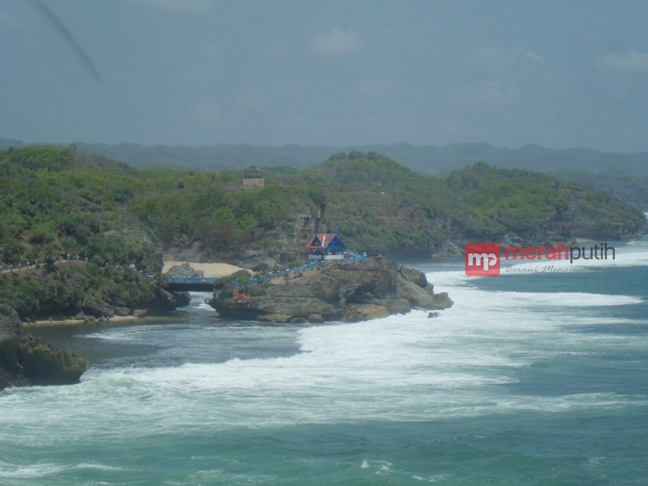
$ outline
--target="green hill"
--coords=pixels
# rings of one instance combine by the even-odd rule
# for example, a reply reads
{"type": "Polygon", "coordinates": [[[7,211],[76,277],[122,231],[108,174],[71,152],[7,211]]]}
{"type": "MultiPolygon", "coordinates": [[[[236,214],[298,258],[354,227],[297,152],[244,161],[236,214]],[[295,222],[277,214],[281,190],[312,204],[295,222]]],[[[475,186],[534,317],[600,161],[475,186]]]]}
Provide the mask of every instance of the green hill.
{"type": "Polygon", "coordinates": [[[304,172],[327,193],[326,220],[330,227],[361,247],[386,252],[414,252],[434,253],[454,246],[455,254],[466,241],[505,241],[532,244],[573,241],[577,238],[627,239],[635,237],[646,230],[645,218],[639,210],[602,191],[578,183],[564,182],[546,174],[516,169],[498,169],[482,163],[454,171],[445,179],[420,175],[376,153],[351,152],[347,155],[336,154],[319,166],[304,172]]]}
{"type": "Polygon", "coordinates": [[[459,245],[467,239],[495,240],[512,239],[542,243],[554,240],[568,241],[577,238],[631,238],[646,230],[642,212],[602,191],[535,172],[513,169],[498,169],[482,163],[456,170],[445,178],[421,175],[376,152],[338,152],[317,166],[302,171],[282,166],[265,169],[266,187],[243,192],[241,171],[224,171],[213,173],[160,169],[139,170],[105,158],[50,146],[32,146],[0,152],[0,206],[3,228],[0,238],[0,260],[6,265],[24,260],[55,259],[61,255],[80,255],[101,263],[127,263],[152,272],[160,266],[159,253],[192,249],[205,258],[235,260],[255,251],[291,259],[300,259],[301,244],[317,221],[329,230],[339,232],[354,247],[371,251],[433,253],[449,242],[459,245]]]}
{"type": "MultiPolygon", "coordinates": [[[[53,262],[76,258],[97,268],[117,266],[151,274],[161,270],[163,254],[183,255],[188,259],[212,259],[251,266],[256,261],[296,262],[304,259],[303,245],[309,234],[316,230],[338,232],[350,247],[358,251],[423,254],[460,254],[465,241],[492,241],[525,244],[567,243],[577,238],[616,240],[634,238],[646,232],[646,221],[641,211],[600,190],[577,183],[561,181],[549,175],[516,169],[499,169],[480,163],[451,172],[446,178],[421,175],[380,154],[355,151],[336,153],[320,164],[303,170],[282,166],[265,168],[265,186],[243,191],[242,171],[198,172],[167,169],[136,169],[103,157],[52,146],[28,146],[20,149],[12,148],[0,152],[0,264],[5,269],[36,261],[54,271],[53,262]]],[[[95,272],[95,281],[111,299],[135,304],[153,297],[145,292],[146,283],[131,274],[95,272]],[[137,281],[134,303],[119,290],[137,281]]],[[[17,285],[11,295],[23,295],[19,308],[37,310],[39,298],[56,305],[56,295],[68,294],[49,276],[46,290],[17,285]]],[[[70,289],[88,288],[87,276],[67,276],[70,289]]],[[[6,278],[0,282],[5,298],[8,290],[6,278]]]]}
{"type": "MultiPolygon", "coordinates": [[[[394,160],[419,174],[446,177],[453,171],[483,161],[494,167],[503,168],[516,168],[550,174],[564,180],[581,182],[605,190],[632,204],[648,210],[648,153],[622,153],[604,152],[582,148],[552,149],[529,144],[516,148],[497,147],[486,143],[456,143],[444,146],[418,145],[403,142],[394,144],[348,147],[345,151],[378,152],[394,160]]],[[[72,145],[76,150],[118,160],[140,169],[161,167],[208,172],[231,170],[240,170],[250,165],[268,168],[282,166],[303,169],[316,166],[330,154],[343,150],[337,147],[288,145],[280,146],[258,146],[247,144],[221,144],[197,147],[157,145],[151,146],[129,143],[111,145],[78,143],[72,145]]],[[[21,148],[26,145],[18,140],[0,138],[0,149],[12,147],[21,148]]]]}

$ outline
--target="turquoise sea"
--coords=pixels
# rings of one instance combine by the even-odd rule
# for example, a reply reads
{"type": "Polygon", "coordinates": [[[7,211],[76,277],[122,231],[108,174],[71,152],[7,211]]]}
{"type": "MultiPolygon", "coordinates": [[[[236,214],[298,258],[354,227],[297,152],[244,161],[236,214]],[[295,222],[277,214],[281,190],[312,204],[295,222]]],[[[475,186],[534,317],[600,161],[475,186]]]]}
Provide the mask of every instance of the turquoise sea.
{"type": "MultiPolygon", "coordinates": [[[[191,306],[169,318],[128,325],[42,329],[38,333],[91,357],[93,364],[78,386],[14,388],[0,392],[0,485],[414,485],[431,483],[445,485],[646,485],[648,476],[648,239],[632,244],[617,244],[615,261],[591,262],[579,272],[504,272],[498,277],[466,277],[461,261],[421,262],[411,265],[425,271],[437,291],[448,291],[456,305],[432,320],[423,311],[355,324],[264,326],[250,322],[221,321],[202,301],[207,294],[195,294],[191,306]]],[[[533,262],[517,268],[533,269],[533,262]]]]}

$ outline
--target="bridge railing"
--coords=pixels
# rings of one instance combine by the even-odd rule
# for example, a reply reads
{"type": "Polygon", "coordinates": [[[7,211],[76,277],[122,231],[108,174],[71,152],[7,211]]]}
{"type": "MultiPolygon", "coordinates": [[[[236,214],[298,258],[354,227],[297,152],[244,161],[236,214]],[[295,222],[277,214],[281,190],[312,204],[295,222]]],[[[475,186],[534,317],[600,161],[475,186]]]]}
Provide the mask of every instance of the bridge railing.
{"type": "Polygon", "coordinates": [[[349,253],[339,260],[317,260],[301,265],[277,271],[250,279],[249,284],[254,284],[266,282],[273,279],[287,276],[323,267],[327,262],[338,263],[355,263],[364,261],[367,257],[366,253],[356,254],[349,253]]]}
{"type": "MultiPolygon", "coordinates": [[[[246,282],[242,282],[235,280],[231,282],[237,285],[252,285],[264,283],[274,279],[292,275],[302,272],[310,271],[324,266],[327,262],[338,263],[355,263],[364,261],[367,257],[366,253],[358,254],[349,253],[344,255],[343,259],[337,260],[318,260],[309,262],[301,265],[280,270],[255,277],[246,282]]],[[[205,284],[214,283],[219,278],[211,277],[196,277],[168,276],[166,280],[170,283],[189,284],[205,284]]]]}
{"type": "Polygon", "coordinates": [[[189,284],[212,283],[218,278],[214,277],[198,277],[176,276],[168,276],[167,281],[171,283],[185,283],[189,284]]]}

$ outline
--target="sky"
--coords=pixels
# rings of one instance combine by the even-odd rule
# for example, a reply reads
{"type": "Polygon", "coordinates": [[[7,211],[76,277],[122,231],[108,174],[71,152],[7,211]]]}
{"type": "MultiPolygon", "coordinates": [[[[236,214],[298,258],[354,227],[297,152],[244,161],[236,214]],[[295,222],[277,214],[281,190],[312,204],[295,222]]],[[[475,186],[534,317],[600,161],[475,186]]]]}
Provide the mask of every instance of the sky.
{"type": "Polygon", "coordinates": [[[440,146],[460,142],[473,142],[513,148],[532,143],[551,148],[579,147],[628,153],[648,150],[648,0],[393,0],[0,0],[0,138],[14,138],[30,143],[130,143],[199,146],[223,143],[324,145],[340,147],[404,142],[440,146]]]}

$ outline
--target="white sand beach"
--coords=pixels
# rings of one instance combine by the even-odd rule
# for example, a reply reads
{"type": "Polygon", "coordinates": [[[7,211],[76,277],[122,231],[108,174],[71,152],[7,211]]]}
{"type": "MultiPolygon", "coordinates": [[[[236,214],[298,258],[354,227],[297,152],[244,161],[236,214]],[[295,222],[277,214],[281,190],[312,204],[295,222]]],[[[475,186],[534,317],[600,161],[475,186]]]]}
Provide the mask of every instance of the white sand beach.
{"type": "Polygon", "coordinates": [[[203,271],[205,277],[223,277],[231,275],[236,272],[244,269],[237,266],[225,263],[202,263],[194,262],[172,261],[164,261],[163,273],[167,273],[171,267],[188,263],[193,269],[203,271]]]}

